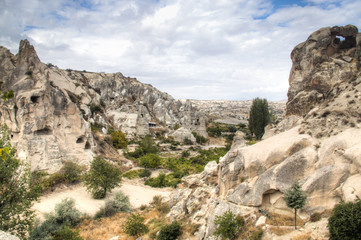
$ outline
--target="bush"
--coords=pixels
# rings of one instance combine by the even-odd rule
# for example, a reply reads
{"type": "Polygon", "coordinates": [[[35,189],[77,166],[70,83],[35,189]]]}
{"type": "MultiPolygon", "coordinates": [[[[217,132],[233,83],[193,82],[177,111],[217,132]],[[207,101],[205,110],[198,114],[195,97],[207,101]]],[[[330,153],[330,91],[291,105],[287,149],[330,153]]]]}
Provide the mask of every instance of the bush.
{"type": "Polygon", "coordinates": [[[193,145],[193,143],[189,138],[185,138],[183,141],[183,144],[186,145],[193,145]]]}
{"type": "Polygon", "coordinates": [[[104,217],[109,217],[115,215],[116,213],[123,212],[131,212],[132,208],[130,204],[128,196],[124,196],[123,192],[119,191],[115,195],[113,199],[106,201],[105,206],[102,208],[96,213],[94,218],[96,219],[104,217]]]}
{"type": "Polygon", "coordinates": [[[268,103],[266,99],[255,98],[253,100],[249,115],[248,125],[249,129],[252,134],[255,134],[257,140],[259,140],[263,137],[265,127],[267,126],[270,121],[270,115],[268,107],[268,103]]]}
{"type": "Polygon", "coordinates": [[[63,175],[64,182],[69,184],[73,184],[79,182],[81,179],[81,177],[83,169],[81,166],[75,163],[70,161],[66,161],[63,165],[63,166],[59,172],[59,174],[63,175]]]}
{"type": "Polygon", "coordinates": [[[144,224],[144,217],[141,217],[140,214],[131,214],[127,219],[124,225],[123,224],[123,229],[126,234],[130,236],[134,236],[138,237],[141,236],[149,231],[148,227],[144,224]]]}
{"type": "Polygon", "coordinates": [[[93,198],[98,199],[104,198],[107,192],[111,192],[113,188],[120,185],[121,179],[121,173],[119,169],[115,166],[108,162],[104,159],[97,157],[91,162],[90,170],[85,174],[84,179],[84,183],[87,188],[92,194],[93,198]]]}
{"type": "Polygon", "coordinates": [[[149,168],[155,168],[159,167],[161,159],[157,154],[148,154],[146,155],[141,157],[140,160],[140,164],[142,167],[149,168]]]}
{"type": "Polygon", "coordinates": [[[241,231],[245,224],[243,218],[234,214],[230,210],[226,212],[221,216],[216,216],[214,221],[215,225],[217,225],[214,235],[218,237],[219,236],[223,239],[235,239],[241,231]]]}
{"type": "Polygon", "coordinates": [[[139,173],[139,177],[143,178],[148,177],[152,176],[151,175],[151,171],[149,169],[145,169],[139,173]]]}
{"type": "Polygon", "coordinates": [[[91,114],[100,113],[102,112],[102,108],[100,104],[98,104],[92,103],[90,106],[90,111],[93,113],[91,114]]]}
{"type": "Polygon", "coordinates": [[[361,200],[358,199],[354,202],[341,202],[340,204],[336,205],[332,212],[332,214],[328,221],[328,226],[330,234],[330,240],[341,239],[346,240],[357,239],[361,239],[361,200]]]}
{"type": "Polygon", "coordinates": [[[57,204],[55,208],[55,212],[50,214],[46,216],[46,220],[42,224],[38,226],[30,233],[29,240],[37,240],[48,239],[52,236],[58,231],[62,231],[61,229],[66,227],[74,227],[80,223],[82,214],[75,208],[75,203],[73,199],[65,199],[58,204],[57,204]]]}
{"type": "Polygon", "coordinates": [[[310,217],[310,221],[312,222],[316,222],[320,220],[321,218],[321,214],[317,212],[313,213],[310,217]]]}
{"type": "Polygon", "coordinates": [[[139,149],[138,147],[134,152],[129,152],[126,154],[130,157],[136,158],[140,158],[142,156],[152,153],[158,153],[159,149],[159,148],[154,141],[151,135],[146,135],[142,140],[139,145],[139,149]]]}
{"type": "Polygon", "coordinates": [[[176,238],[182,234],[181,228],[181,225],[176,221],[175,221],[170,224],[163,226],[160,231],[157,237],[157,240],[173,240],[178,239],[176,238]]]}
{"type": "Polygon", "coordinates": [[[116,131],[112,130],[114,131],[110,131],[111,138],[111,142],[114,148],[115,147],[117,149],[123,149],[127,148],[128,144],[128,140],[126,139],[126,135],[121,131],[120,130],[116,131]]]}
{"type": "Polygon", "coordinates": [[[56,231],[52,239],[53,240],[83,240],[79,233],[79,230],[74,230],[72,229],[68,226],[64,226],[56,231]]]}
{"type": "Polygon", "coordinates": [[[264,233],[262,229],[258,227],[256,230],[251,232],[251,239],[254,240],[261,240],[264,233]]]}
{"type": "Polygon", "coordinates": [[[164,213],[168,213],[170,211],[170,207],[168,203],[164,202],[163,203],[163,199],[162,196],[158,195],[157,195],[153,197],[152,206],[154,206],[159,212],[164,213]]]}
{"type": "Polygon", "coordinates": [[[192,132],[192,133],[196,139],[196,142],[199,144],[205,144],[208,140],[204,137],[200,135],[199,136],[196,132],[192,132]]]}

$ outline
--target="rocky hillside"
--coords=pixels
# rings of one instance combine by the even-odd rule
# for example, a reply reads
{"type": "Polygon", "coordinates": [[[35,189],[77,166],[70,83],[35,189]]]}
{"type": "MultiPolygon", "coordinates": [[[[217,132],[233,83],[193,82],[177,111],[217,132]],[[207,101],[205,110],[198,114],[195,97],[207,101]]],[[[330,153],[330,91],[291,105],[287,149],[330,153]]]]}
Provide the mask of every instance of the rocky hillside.
{"type": "Polygon", "coordinates": [[[4,96],[0,104],[0,122],[8,125],[11,130],[13,141],[18,150],[19,157],[30,160],[32,170],[45,170],[53,172],[59,169],[64,161],[69,160],[75,161],[81,164],[88,164],[95,154],[104,154],[117,159],[117,152],[109,146],[90,130],[93,125],[105,133],[108,126],[112,126],[116,129],[120,129],[130,137],[141,136],[158,131],[167,132],[176,124],[202,135],[206,135],[205,127],[206,118],[195,110],[189,101],[177,101],[167,94],[159,91],[150,85],[143,84],[133,78],[124,77],[121,73],[111,74],[59,69],[51,64],[45,64],[40,61],[34,48],[27,40],[23,40],[20,44],[18,55],[14,55],[6,48],[0,46],[0,76],[1,90],[4,96]]]}
{"type": "MultiPolygon", "coordinates": [[[[247,146],[241,134],[237,136],[230,151],[218,163],[214,162],[207,165],[203,173],[189,176],[183,179],[183,186],[173,194],[171,211],[169,215],[172,219],[188,219],[191,224],[201,224],[194,239],[210,239],[215,230],[214,217],[230,210],[246,218],[248,222],[261,226],[265,232],[264,239],[291,239],[291,236],[278,237],[270,231],[271,227],[265,220],[266,216],[259,213],[269,212],[292,215],[292,211],[286,205],[283,199],[283,194],[295,181],[299,181],[308,196],[307,205],[299,215],[307,222],[313,212],[324,213],[342,200],[351,201],[361,197],[361,108],[361,70],[361,35],[356,27],[348,25],[343,27],[324,28],[315,32],[304,42],[295,47],[291,55],[293,63],[290,75],[286,118],[274,129],[269,130],[266,139],[252,146],[247,146]]],[[[326,221],[322,221],[318,227],[304,230],[312,239],[327,239],[326,221]]]]}

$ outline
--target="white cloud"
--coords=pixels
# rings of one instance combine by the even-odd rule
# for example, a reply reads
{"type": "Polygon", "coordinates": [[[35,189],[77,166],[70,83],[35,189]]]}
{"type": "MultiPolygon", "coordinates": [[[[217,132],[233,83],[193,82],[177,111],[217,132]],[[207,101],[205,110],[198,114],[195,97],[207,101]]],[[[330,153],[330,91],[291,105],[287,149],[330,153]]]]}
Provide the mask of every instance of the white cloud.
{"type": "Polygon", "coordinates": [[[75,1],[61,0],[48,1],[32,0],[0,0],[0,5],[5,7],[0,10],[0,45],[5,45],[15,52],[19,40],[26,37],[30,39],[42,61],[51,62],[62,68],[69,68],[92,71],[121,72],[127,76],[137,77],[142,82],[150,83],[159,89],[167,92],[177,98],[222,99],[247,99],[257,97],[267,97],[274,100],[285,99],[288,86],[288,77],[291,66],[290,54],[294,46],[303,41],[314,31],[325,26],[352,24],[361,27],[361,1],[334,1],[330,4],[322,0],[311,0],[301,5],[294,4],[278,8],[271,0],[215,0],[166,0],[152,1],[132,0],[82,1],[83,5],[75,1]]]}

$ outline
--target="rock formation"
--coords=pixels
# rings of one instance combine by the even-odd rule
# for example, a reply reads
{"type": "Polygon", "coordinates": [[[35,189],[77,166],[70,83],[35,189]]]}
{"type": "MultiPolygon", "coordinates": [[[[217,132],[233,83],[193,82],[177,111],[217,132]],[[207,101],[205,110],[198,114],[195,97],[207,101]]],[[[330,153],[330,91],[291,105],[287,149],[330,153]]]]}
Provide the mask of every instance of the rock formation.
{"type": "MultiPolygon", "coordinates": [[[[215,216],[221,215],[228,210],[245,217],[250,221],[256,223],[256,213],[263,209],[283,214],[292,214],[283,199],[283,194],[295,181],[299,182],[308,196],[307,205],[300,214],[305,220],[314,212],[322,213],[342,200],[349,201],[361,198],[360,184],[361,180],[361,108],[361,70],[361,35],[355,26],[348,25],[344,27],[323,28],[312,34],[307,41],[296,46],[291,55],[293,63],[290,75],[287,108],[287,117],[273,130],[269,131],[267,138],[250,147],[238,136],[231,149],[217,164],[213,163],[201,174],[184,178],[183,185],[173,194],[169,216],[174,219],[187,218],[194,224],[202,224],[196,235],[197,239],[210,239],[215,229],[214,222],[215,216]]],[[[267,231],[265,239],[274,239],[267,231]]],[[[317,236],[313,239],[322,239],[326,236],[317,236]]]]}
{"type": "Polygon", "coordinates": [[[108,74],[104,73],[93,73],[84,71],[62,70],[50,64],[46,65],[40,61],[34,48],[27,40],[22,40],[20,45],[18,54],[14,56],[5,47],[0,47],[0,74],[1,90],[5,95],[13,91],[15,96],[1,100],[0,108],[0,122],[8,125],[12,132],[12,139],[18,151],[19,157],[26,158],[31,164],[32,170],[45,170],[53,172],[61,168],[63,162],[67,160],[74,161],[80,164],[88,164],[95,154],[105,154],[113,158],[117,158],[117,152],[101,140],[101,136],[92,133],[91,126],[100,128],[101,131],[106,132],[107,127],[112,126],[116,129],[120,129],[130,137],[141,136],[159,131],[167,131],[176,124],[202,135],[206,135],[206,119],[203,115],[199,114],[189,101],[177,101],[167,94],[159,91],[150,85],[141,83],[133,78],[124,77],[121,73],[108,74]]]}

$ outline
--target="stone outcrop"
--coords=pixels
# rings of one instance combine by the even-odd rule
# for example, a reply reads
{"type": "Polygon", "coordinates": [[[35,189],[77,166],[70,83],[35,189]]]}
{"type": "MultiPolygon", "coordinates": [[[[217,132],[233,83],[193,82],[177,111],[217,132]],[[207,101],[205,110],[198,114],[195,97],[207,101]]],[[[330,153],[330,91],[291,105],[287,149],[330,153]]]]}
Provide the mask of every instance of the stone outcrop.
{"type": "Polygon", "coordinates": [[[109,158],[119,160],[119,154],[105,142],[102,134],[94,134],[90,128],[97,128],[105,134],[109,125],[126,133],[128,137],[141,136],[167,131],[177,125],[206,136],[205,124],[207,119],[194,108],[189,101],[179,101],[147,84],[142,83],[133,78],[125,77],[120,73],[111,74],[59,69],[51,64],[45,65],[39,59],[34,48],[27,40],[23,40],[20,44],[18,55],[11,54],[8,49],[0,46],[0,75],[1,89],[2,93],[14,92],[14,98],[1,100],[0,122],[8,125],[12,132],[12,140],[18,150],[19,157],[26,158],[31,164],[32,170],[45,170],[52,172],[59,170],[63,162],[68,160],[75,161],[80,164],[88,164],[96,154],[105,155],[109,158]]]}
{"type": "MultiPolygon", "coordinates": [[[[265,139],[251,146],[246,146],[241,134],[237,135],[230,151],[219,161],[217,174],[208,183],[203,172],[196,176],[189,176],[183,179],[183,190],[179,190],[173,197],[173,207],[169,215],[175,219],[187,217],[194,223],[203,224],[196,235],[196,239],[210,239],[215,230],[214,223],[215,216],[223,214],[227,210],[252,219],[267,231],[267,225],[263,223],[263,219],[254,219],[256,213],[262,209],[281,214],[292,215],[292,210],[286,207],[282,194],[297,180],[308,197],[306,206],[299,214],[305,221],[314,213],[331,209],[342,200],[349,201],[361,198],[360,186],[361,162],[361,124],[360,117],[361,93],[360,50],[360,35],[354,26],[346,26],[321,29],[310,36],[307,41],[297,46],[292,54],[293,65],[290,76],[289,99],[287,103],[287,117],[275,128],[269,130],[265,139]],[[198,189],[208,189],[207,201],[195,200],[198,189]],[[184,210],[183,215],[175,213],[175,208],[182,201],[184,210]],[[195,219],[195,213],[202,216],[202,223],[195,219]],[[337,36],[342,36],[346,39],[336,40],[337,36]],[[192,201],[192,212],[188,206],[192,201]]],[[[316,236],[310,232],[312,239],[322,239],[326,236],[316,236]]],[[[273,239],[272,234],[266,231],[266,239],[273,239]]],[[[321,229],[319,233],[325,234],[328,229],[321,229]]]]}
{"type": "Polygon", "coordinates": [[[288,99],[286,111],[286,115],[298,115],[302,116],[310,111],[317,104],[327,101],[338,94],[340,84],[346,82],[347,84],[356,80],[359,71],[361,54],[361,35],[356,27],[351,25],[340,27],[331,27],[323,28],[311,34],[306,41],[296,46],[291,53],[291,58],[293,63],[289,78],[289,82],[288,99]]]}

